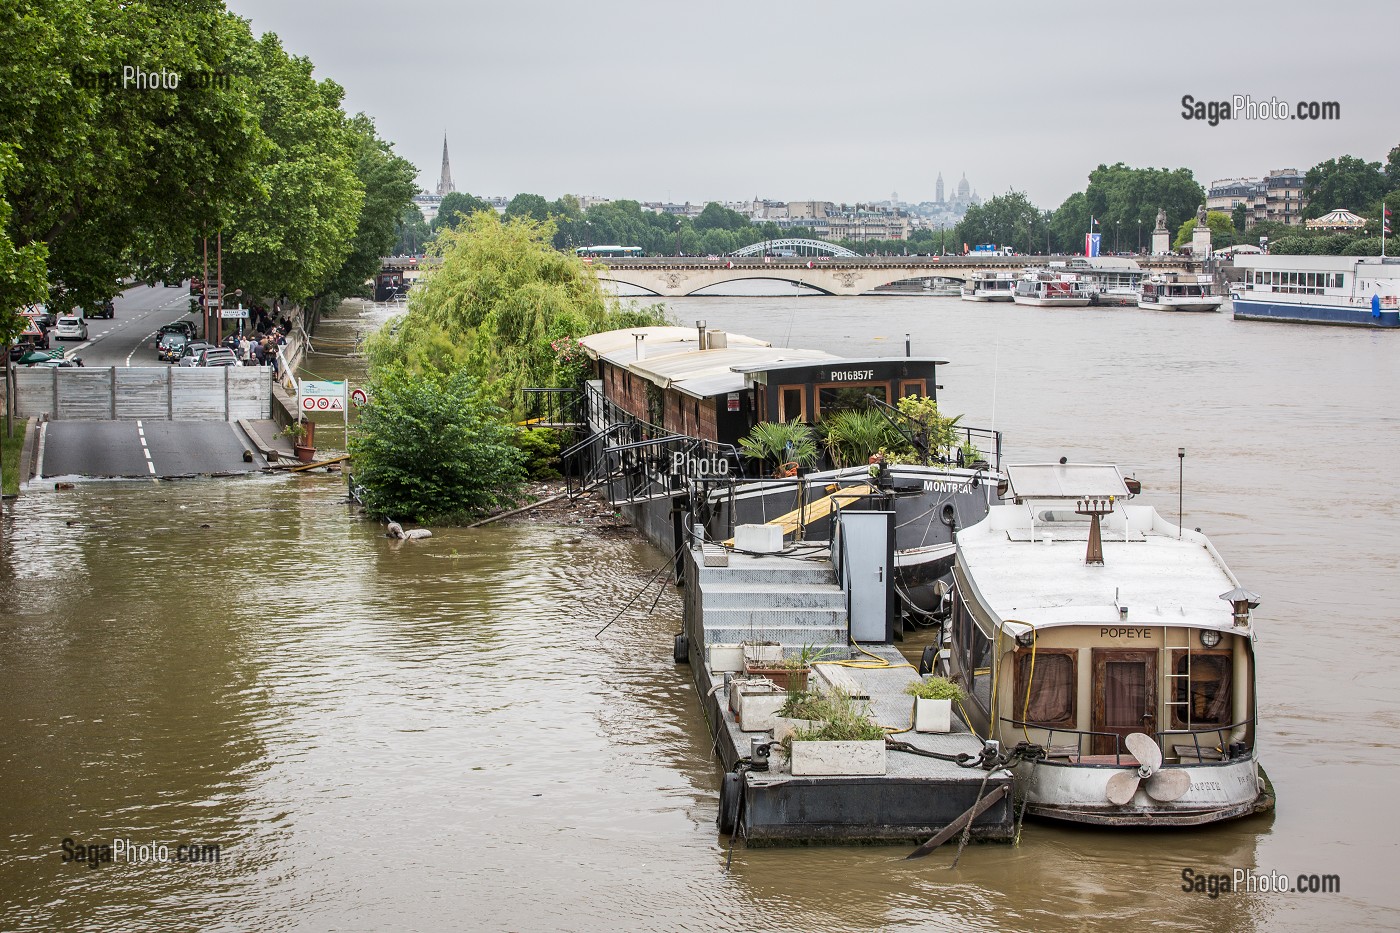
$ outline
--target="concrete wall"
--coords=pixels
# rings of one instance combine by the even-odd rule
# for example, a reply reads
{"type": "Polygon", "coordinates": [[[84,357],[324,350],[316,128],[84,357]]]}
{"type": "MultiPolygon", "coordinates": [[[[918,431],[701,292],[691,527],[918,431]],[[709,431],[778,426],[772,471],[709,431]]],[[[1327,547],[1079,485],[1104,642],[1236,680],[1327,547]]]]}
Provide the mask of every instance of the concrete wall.
{"type": "Polygon", "coordinates": [[[97,420],[213,420],[262,419],[270,417],[272,379],[269,367],[156,367],[22,368],[14,371],[19,416],[47,415],[50,419],[97,420]]]}

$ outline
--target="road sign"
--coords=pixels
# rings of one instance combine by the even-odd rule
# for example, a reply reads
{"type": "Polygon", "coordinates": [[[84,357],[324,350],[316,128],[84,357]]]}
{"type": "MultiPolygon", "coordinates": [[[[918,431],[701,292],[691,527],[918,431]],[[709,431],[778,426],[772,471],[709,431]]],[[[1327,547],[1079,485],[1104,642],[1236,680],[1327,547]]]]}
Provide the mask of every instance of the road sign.
{"type": "Polygon", "coordinates": [[[364,389],[360,388],[355,388],[351,393],[350,397],[353,404],[358,408],[366,404],[368,400],[368,396],[364,389]]]}
{"type": "Polygon", "coordinates": [[[247,308],[224,308],[220,310],[220,315],[222,319],[246,319],[250,316],[247,308]]]}

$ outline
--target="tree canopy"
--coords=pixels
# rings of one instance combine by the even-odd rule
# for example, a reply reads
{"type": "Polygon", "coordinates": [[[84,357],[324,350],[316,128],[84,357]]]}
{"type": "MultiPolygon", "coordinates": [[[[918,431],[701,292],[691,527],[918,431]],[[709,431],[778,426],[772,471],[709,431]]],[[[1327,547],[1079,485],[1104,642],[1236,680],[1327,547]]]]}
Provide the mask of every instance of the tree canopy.
{"type": "MultiPolygon", "coordinates": [[[[41,261],[49,301],[59,308],[111,297],[121,277],[179,277],[198,269],[201,239],[223,233],[226,282],[256,297],[288,296],[299,302],[356,288],[368,253],[392,247],[394,220],[412,193],[410,165],[392,155],[367,118],[347,119],[338,84],[313,78],[311,61],[287,54],[274,34],[255,38],[248,23],[212,0],[176,4],[28,0],[15,15],[0,16],[0,44],[11,51],[0,66],[0,150],[6,153],[0,196],[12,209],[1,235],[25,258],[24,277],[41,261]],[[150,62],[180,77],[174,86],[138,90],[124,86],[123,65],[150,62]]],[[[13,314],[12,296],[6,294],[0,315],[13,314]]]]}
{"type": "Polygon", "coordinates": [[[1308,203],[1302,215],[1307,219],[1317,218],[1332,210],[1345,209],[1361,214],[1374,212],[1382,198],[1393,184],[1379,162],[1369,162],[1348,154],[1319,163],[1309,169],[1304,177],[1303,194],[1308,203]]]}
{"type": "Polygon", "coordinates": [[[554,344],[562,338],[575,338],[610,329],[664,323],[660,307],[641,309],[625,306],[602,292],[593,268],[576,257],[552,248],[553,225],[524,219],[504,221],[492,211],[475,213],[456,228],[440,230],[432,249],[443,257],[440,266],[428,274],[410,294],[408,314],[393,321],[370,342],[371,367],[401,363],[414,373],[432,369],[452,373],[463,367],[489,397],[506,409],[519,409],[521,387],[564,385],[571,377],[563,374],[571,363],[554,344]]]}

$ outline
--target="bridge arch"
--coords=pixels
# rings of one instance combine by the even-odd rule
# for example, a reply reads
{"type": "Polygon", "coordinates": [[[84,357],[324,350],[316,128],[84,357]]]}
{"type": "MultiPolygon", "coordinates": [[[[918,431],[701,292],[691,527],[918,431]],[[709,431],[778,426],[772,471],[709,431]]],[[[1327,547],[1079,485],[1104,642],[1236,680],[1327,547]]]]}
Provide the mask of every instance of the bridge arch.
{"type": "Polygon", "coordinates": [[[760,241],[727,254],[736,257],[758,256],[773,250],[791,250],[798,256],[815,255],[824,255],[845,258],[858,258],[859,254],[839,245],[820,240],[803,238],[785,238],[760,241]]]}

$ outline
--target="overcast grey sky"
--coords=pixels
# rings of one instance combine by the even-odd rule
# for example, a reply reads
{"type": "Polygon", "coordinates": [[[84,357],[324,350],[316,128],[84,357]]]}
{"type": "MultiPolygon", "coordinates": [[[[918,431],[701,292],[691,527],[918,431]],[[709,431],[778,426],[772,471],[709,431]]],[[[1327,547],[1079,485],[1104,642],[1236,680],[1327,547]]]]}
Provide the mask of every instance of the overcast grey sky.
{"type": "Polygon", "coordinates": [[[364,110],[401,154],[418,164],[422,186],[435,186],[445,129],[457,188],[480,195],[573,193],[652,200],[826,199],[833,200],[931,199],[940,169],[950,193],[963,172],[984,198],[1014,187],[1049,209],[1086,184],[1087,172],[1100,163],[1191,168],[1199,182],[1314,164],[1345,152],[1381,162],[1400,139],[1394,43],[1400,4],[1381,2],[1053,3],[872,0],[784,2],[479,2],[339,0],[228,0],[229,8],[317,64],[317,74],[345,86],[347,111],[364,110]],[[1182,119],[1181,96],[1224,101],[1234,96],[1340,102],[1341,121],[1229,122],[1214,126],[1182,119]]]}

